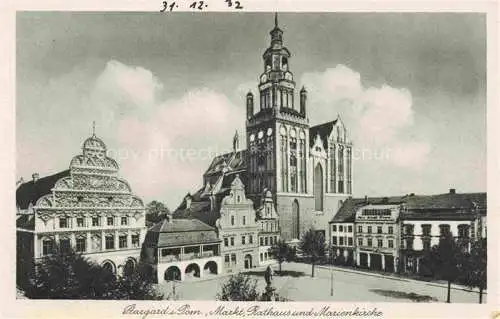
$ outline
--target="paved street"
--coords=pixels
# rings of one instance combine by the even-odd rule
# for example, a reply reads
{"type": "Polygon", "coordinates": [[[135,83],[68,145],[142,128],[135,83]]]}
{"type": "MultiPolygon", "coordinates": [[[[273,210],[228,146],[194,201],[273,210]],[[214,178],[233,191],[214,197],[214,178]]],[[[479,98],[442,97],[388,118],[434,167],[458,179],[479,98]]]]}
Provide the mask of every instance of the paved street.
{"type": "MultiPolygon", "coordinates": [[[[421,297],[428,296],[436,302],[445,302],[447,289],[430,283],[386,277],[381,278],[375,275],[346,272],[339,268],[333,271],[334,283],[334,289],[333,296],[330,295],[331,269],[317,266],[315,270],[315,278],[311,278],[311,265],[296,263],[283,263],[283,270],[300,271],[304,272],[306,276],[298,277],[273,277],[273,285],[277,288],[277,292],[284,297],[296,301],[353,301],[376,302],[412,302],[411,298],[406,294],[413,293],[421,297]]],[[[194,279],[175,283],[176,292],[181,300],[215,300],[216,293],[220,291],[221,284],[227,280],[229,276],[218,276],[210,279],[206,278],[202,280],[194,279]]],[[[465,291],[458,289],[452,289],[451,300],[455,303],[478,303],[478,293],[465,291]]],[[[160,284],[160,290],[167,295],[172,292],[173,283],[160,284]]],[[[264,277],[251,275],[258,280],[258,291],[263,291],[265,286],[264,277]]],[[[279,266],[275,265],[272,269],[277,270],[279,266]]],[[[486,302],[486,294],[482,302],[486,302]]]]}

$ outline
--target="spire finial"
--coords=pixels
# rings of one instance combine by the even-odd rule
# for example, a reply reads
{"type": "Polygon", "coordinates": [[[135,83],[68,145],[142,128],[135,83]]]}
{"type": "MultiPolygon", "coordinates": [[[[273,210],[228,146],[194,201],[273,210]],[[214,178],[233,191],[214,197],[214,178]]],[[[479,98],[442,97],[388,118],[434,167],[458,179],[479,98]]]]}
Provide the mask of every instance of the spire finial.
{"type": "Polygon", "coordinates": [[[275,28],[278,28],[278,14],[279,13],[275,12],[275,28]]]}
{"type": "Polygon", "coordinates": [[[95,136],[95,121],[93,121],[92,134],[92,136],[95,136]]]}

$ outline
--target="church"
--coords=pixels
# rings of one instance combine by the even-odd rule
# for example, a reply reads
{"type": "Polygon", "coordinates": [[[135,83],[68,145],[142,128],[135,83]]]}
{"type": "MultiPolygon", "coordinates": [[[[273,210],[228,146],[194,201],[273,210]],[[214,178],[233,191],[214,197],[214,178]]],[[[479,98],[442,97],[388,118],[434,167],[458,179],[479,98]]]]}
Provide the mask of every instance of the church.
{"type": "Polygon", "coordinates": [[[246,150],[240,149],[238,133],[234,135],[232,152],[215,157],[203,175],[203,186],[193,194],[188,194],[173,215],[182,218],[197,218],[213,226],[219,217],[222,199],[229,194],[232,181],[238,175],[245,187],[246,197],[252,200],[255,210],[259,210],[264,203],[267,194],[271,194],[280,225],[280,238],[293,243],[299,240],[302,233],[312,228],[327,235],[328,224],[332,219],[345,199],[352,195],[352,143],[349,139],[348,131],[340,117],[319,125],[311,126],[309,122],[307,102],[307,91],[303,86],[297,94],[291,66],[292,54],[284,44],[283,31],[279,28],[277,15],[275,15],[274,27],[270,32],[270,44],[263,54],[263,71],[260,75],[258,86],[258,98],[250,91],[246,96],[246,150]]]}

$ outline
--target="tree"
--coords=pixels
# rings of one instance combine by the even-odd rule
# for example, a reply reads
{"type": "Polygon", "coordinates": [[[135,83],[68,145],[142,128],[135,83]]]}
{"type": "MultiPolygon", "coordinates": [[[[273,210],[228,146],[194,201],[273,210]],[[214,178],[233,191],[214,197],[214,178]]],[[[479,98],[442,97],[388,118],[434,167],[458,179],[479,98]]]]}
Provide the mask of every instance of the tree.
{"type": "Polygon", "coordinates": [[[429,266],[433,274],[440,279],[446,280],[448,284],[447,291],[447,303],[450,303],[451,299],[451,283],[459,278],[463,271],[465,259],[464,246],[456,241],[451,234],[447,234],[441,238],[439,244],[432,247],[431,251],[428,258],[429,266]]]}
{"type": "Polygon", "coordinates": [[[282,263],[285,261],[291,261],[293,258],[293,249],[285,242],[281,240],[280,240],[270,248],[270,253],[273,258],[279,263],[279,271],[281,274],[282,268],[282,263]]]}
{"type": "Polygon", "coordinates": [[[308,256],[311,262],[312,266],[312,277],[314,277],[314,268],[317,261],[325,256],[325,250],[326,248],[325,239],[322,233],[318,232],[313,229],[309,229],[308,231],[304,233],[299,244],[299,248],[304,255],[308,256]]]}
{"type": "Polygon", "coordinates": [[[236,275],[231,275],[228,280],[228,281],[224,283],[221,289],[221,292],[217,294],[217,300],[228,301],[257,301],[260,299],[258,294],[256,290],[257,282],[256,280],[252,281],[250,276],[242,274],[238,274],[236,275]]]}
{"type": "Polygon", "coordinates": [[[34,275],[30,280],[31,284],[27,288],[25,292],[26,297],[34,299],[156,299],[162,299],[162,295],[157,294],[148,278],[147,266],[139,264],[129,276],[123,277],[117,277],[109,270],[91,261],[72,250],[62,253],[56,248],[54,253],[44,258],[36,263],[34,275]]]}
{"type": "Polygon", "coordinates": [[[167,215],[170,211],[166,206],[164,203],[154,200],[153,199],[146,207],[146,221],[152,224],[153,224],[157,223],[166,218],[167,215]]]}
{"type": "Polygon", "coordinates": [[[470,254],[467,255],[467,259],[465,264],[464,275],[464,280],[466,285],[471,288],[479,288],[479,303],[482,303],[483,292],[487,287],[487,242],[485,238],[479,240],[472,244],[470,254]]]}

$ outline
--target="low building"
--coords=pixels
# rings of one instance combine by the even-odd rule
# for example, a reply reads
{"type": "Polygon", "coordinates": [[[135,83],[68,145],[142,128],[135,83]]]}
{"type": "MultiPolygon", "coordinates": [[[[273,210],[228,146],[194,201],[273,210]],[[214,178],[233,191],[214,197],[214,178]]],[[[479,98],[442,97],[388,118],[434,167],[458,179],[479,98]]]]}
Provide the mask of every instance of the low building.
{"type": "Polygon", "coordinates": [[[216,222],[219,237],[223,242],[221,249],[222,255],[224,259],[224,268],[226,273],[233,273],[238,272],[244,269],[250,269],[256,267],[259,262],[259,245],[258,241],[259,235],[259,226],[256,220],[256,213],[253,207],[253,202],[246,198],[244,185],[237,175],[231,183],[230,192],[221,202],[220,217],[216,222]]]}
{"type": "Polygon", "coordinates": [[[378,204],[367,204],[357,209],[355,218],[356,234],[356,262],[358,266],[378,270],[393,272],[398,271],[400,238],[400,229],[399,218],[402,205],[398,204],[389,204],[387,198],[386,203],[378,204]]]}
{"type": "Polygon", "coordinates": [[[258,235],[259,241],[259,265],[262,266],[276,263],[276,260],[270,255],[270,248],[280,240],[280,236],[279,217],[274,207],[271,191],[266,191],[262,205],[257,211],[257,222],[260,226],[258,235]]]}
{"type": "Polygon", "coordinates": [[[222,263],[221,256],[220,241],[217,236],[216,229],[196,219],[173,219],[171,215],[163,221],[156,224],[148,230],[143,247],[143,251],[144,261],[152,266],[156,278],[158,283],[171,280],[180,280],[200,278],[210,275],[216,275],[222,272],[222,263]]]}
{"type": "Polygon", "coordinates": [[[38,174],[33,174],[33,180],[19,185],[16,192],[17,218],[16,222],[18,259],[23,261],[29,268],[36,260],[53,253],[56,247],[63,253],[71,248],[116,273],[120,275],[131,271],[139,260],[141,245],[146,232],[145,221],[145,207],[142,200],[132,193],[129,183],[118,176],[119,167],[115,160],[107,156],[107,151],[105,143],[94,134],[83,142],[82,153],[72,159],[69,169],[56,174],[40,178],[38,174]]]}
{"type": "Polygon", "coordinates": [[[448,193],[428,196],[409,195],[406,200],[406,209],[401,216],[403,232],[402,237],[402,272],[420,273],[421,260],[425,253],[431,249],[434,245],[438,245],[440,238],[450,235],[457,239],[466,246],[465,249],[469,249],[472,241],[486,237],[486,193],[465,193],[459,194],[452,188],[448,193]]]}
{"type": "Polygon", "coordinates": [[[360,200],[349,198],[342,205],[338,212],[329,223],[329,255],[333,263],[337,264],[354,265],[356,260],[355,237],[355,215],[357,208],[364,204],[364,200],[360,200]]]}

